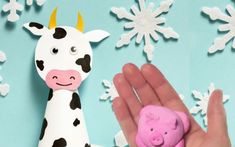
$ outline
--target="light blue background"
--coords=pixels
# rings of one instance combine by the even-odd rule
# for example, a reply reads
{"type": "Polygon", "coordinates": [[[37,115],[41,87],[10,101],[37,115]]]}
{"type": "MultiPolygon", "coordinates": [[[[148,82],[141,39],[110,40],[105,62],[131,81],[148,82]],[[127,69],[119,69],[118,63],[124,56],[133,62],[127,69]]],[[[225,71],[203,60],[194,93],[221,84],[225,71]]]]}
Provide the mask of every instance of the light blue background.
{"type": "MultiPolygon", "coordinates": [[[[140,66],[147,61],[142,53],[143,43],[139,46],[135,45],[134,41],[127,47],[117,50],[115,49],[115,45],[123,31],[122,27],[125,22],[118,22],[116,18],[109,13],[112,6],[123,6],[129,9],[136,0],[47,0],[46,4],[40,10],[34,6],[22,12],[20,20],[15,24],[6,23],[6,15],[1,12],[0,23],[0,49],[6,53],[8,58],[7,62],[3,64],[0,73],[3,77],[5,82],[9,83],[11,87],[9,95],[5,98],[0,98],[0,147],[36,147],[37,145],[47,99],[48,89],[36,73],[33,61],[34,49],[37,43],[37,39],[32,37],[26,31],[21,28],[23,24],[30,21],[36,21],[41,23],[47,25],[49,21],[49,16],[55,7],[59,7],[58,16],[58,25],[66,25],[75,26],[78,9],[84,17],[86,25],[86,31],[97,29],[103,29],[111,33],[110,37],[99,45],[94,48],[94,67],[90,76],[83,85],[80,91],[91,142],[109,147],[113,146],[113,137],[120,129],[113,114],[110,102],[99,102],[99,96],[105,91],[101,83],[103,79],[111,80],[116,73],[120,72],[123,65],[128,62],[133,62],[140,66]]],[[[185,102],[190,109],[195,103],[191,95],[191,90],[196,89],[205,93],[209,84],[213,82],[220,88],[224,89],[224,93],[228,94],[232,97],[225,106],[227,111],[228,116],[229,132],[233,143],[235,146],[235,115],[233,114],[235,103],[234,99],[235,95],[235,52],[231,50],[231,43],[229,43],[224,51],[209,57],[207,54],[207,50],[212,43],[215,37],[222,34],[217,34],[217,28],[220,23],[209,23],[208,18],[201,15],[201,6],[219,6],[223,11],[228,3],[235,4],[230,0],[177,0],[169,12],[166,16],[167,20],[166,26],[170,26],[181,35],[179,41],[166,41],[161,38],[155,46],[155,57],[152,63],[158,66],[177,90],[186,97],[185,102]]],[[[196,116],[197,121],[202,125],[202,117],[196,116]]],[[[161,0],[151,0],[158,5],[161,0]]],[[[7,1],[1,1],[0,6],[2,6],[7,1]]],[[[18,0],[23,4],[26,0],[18,0]]]]}

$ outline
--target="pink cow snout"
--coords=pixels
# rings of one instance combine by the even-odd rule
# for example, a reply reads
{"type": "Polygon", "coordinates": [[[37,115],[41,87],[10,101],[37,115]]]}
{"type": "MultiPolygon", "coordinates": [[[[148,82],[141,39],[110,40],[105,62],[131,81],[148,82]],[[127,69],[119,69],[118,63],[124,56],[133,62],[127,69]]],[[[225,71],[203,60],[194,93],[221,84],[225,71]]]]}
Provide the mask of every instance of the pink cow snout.
{"type": "Polygon", "coordinates": [[[155,146],[159,146],[163,144],[164,143],[164,139],[163,139],[162,135],[157,132],[154,132],[151,137],[151,144],[155,146]]]}
{"type": "Polygon", "coordinates": [[[64,89],[67,90],[75,90],[80,86],[81,82],[81,77],[80,73],[74,70],[52,70],[47,74],[46,79],[46,83],[48,87],[53,89],[54,90],[64,89]]]}

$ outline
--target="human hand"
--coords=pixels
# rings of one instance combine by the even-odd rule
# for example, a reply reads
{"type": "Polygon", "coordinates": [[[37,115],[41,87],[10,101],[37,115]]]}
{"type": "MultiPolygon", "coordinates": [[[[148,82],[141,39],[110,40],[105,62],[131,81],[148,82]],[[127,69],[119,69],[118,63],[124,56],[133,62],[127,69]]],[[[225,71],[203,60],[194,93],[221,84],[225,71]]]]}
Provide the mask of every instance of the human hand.
{"type": "Polygon", "coordinates": [[[181,100],[176,92],[163,75],[156,67],[150,64],[146,64],[141,67],[141,69],[132,64],[126,64],[123,68],[122,73],[117,74],[114,78],[114,83],[120,96],[113,101],[113,109],[120,125],[128,142],[130,147],[137,147],[135,142],[137,131],[137,126],[139,118],[139,113],[142,108],[147,105],[158,105],[170,108],[170,109],[183,112],[187,114],[190,120],[191,126],[190,130],[185,136],[185,147],[231,147],[231,145],[227,130],[226,116],[222,101],[222,97],[223,95],[221,90],[215,90],[211,96],[209,103],[207,117],[208,115],[208,130],[209,131],[205,132],[194,119],[186,107],[181,100]],[[139,98],[139,100],[132,89],[134,88],[139,98]]]}

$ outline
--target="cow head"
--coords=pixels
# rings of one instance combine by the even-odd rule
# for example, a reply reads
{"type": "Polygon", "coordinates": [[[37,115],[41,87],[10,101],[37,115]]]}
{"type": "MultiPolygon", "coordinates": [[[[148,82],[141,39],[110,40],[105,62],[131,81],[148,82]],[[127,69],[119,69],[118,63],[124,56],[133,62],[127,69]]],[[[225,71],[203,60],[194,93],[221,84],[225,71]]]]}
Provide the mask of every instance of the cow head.
{"type": "Polygon", "coordinates": [[[81,83],[89,74],[91,70],[92,66],[92,49],[90,43],[97,43],[109,36],[109,33],[102,30],[96,30],[85,33],[83,33],[84,24],[82,17],[79,12],[77,27],[59,26],[56,25],[56,18],[57,8],[52,13],[50,22],[48,28],[36,22],[32,22],[24,24],[24,27],[28,30],[34,35],[40,37],[39,41],[38,41],[35,53],[35,63],[37,71],[40,76],[46,83],[49,87],[55,90],[61,89],[74,90],[78,88],[81,83]]]}

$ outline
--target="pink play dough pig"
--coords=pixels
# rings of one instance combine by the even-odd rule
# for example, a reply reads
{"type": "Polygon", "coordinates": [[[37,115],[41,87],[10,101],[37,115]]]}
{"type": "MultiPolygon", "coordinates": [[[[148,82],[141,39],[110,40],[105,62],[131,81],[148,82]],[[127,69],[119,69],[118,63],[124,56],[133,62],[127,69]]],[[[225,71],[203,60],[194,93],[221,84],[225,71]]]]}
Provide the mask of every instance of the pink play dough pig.
{"type": "Polygon", "coordinates": [[[181,112],[173,111],[167,108],[158,106],[157,106],[150,105],[143,108],[140,113],[140,117],[138,125],[138,132],[136,138],[136,142],[138,147],[184,147],[185,143],[184,142],[184,135],[189,129],[190,125],[189,120],[186,114],[181,112]]]}

